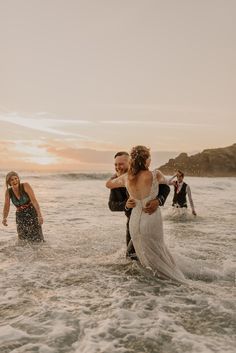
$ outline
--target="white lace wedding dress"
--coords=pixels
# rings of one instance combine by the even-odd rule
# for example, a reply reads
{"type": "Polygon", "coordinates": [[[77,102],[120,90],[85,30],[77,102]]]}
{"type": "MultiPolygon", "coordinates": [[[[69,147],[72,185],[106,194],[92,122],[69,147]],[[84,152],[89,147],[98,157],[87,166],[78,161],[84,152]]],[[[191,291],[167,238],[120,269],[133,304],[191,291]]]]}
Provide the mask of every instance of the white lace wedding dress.
{"type": "Polygon", "coordinates": [[[163,228],[161,212],[159,206],[154,213],[150,215],[142,211],[142,209],[149,200],[155,199],[158,193],[159,185],[156,176],[157,170],[152,171],[153,179],[150,194],[145,198],[140,200],[133,197],[129,190],[128,184],[126,186],[131,198],[134,198],[136,202],[136,206],[132,210],[129,226],[132,241],[137,255],[140,261],[143,266],[152,270],[159,277],[167,279],[167,278],[182,282],[186,281],[183,274],[177,267],[173,258],[164,242],[163,235],[163,228]]]}

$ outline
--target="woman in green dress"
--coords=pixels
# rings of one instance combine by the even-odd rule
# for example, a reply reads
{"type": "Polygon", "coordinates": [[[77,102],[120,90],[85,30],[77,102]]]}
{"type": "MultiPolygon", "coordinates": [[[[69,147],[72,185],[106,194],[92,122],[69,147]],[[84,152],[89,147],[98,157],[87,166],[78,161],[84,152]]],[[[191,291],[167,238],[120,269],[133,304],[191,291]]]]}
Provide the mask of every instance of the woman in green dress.
{"type": "Polygon", "coordinates": [[[5,201],[3,211],[3,218],[2,222],[4,226],[7,226],[7,218],[9,213],[10,207],[10,199],[16,208],[16,217],[17,231],[19,239],[34,242],[40,242],[44,241],[42,230],[43,219],[41,213],[39,205],[33,191],[31,187],[28,183],[20,183],[20,178],[16,172],[9,172],[6,176],[6,183],[7,189],[5,195],[5,201]]]}

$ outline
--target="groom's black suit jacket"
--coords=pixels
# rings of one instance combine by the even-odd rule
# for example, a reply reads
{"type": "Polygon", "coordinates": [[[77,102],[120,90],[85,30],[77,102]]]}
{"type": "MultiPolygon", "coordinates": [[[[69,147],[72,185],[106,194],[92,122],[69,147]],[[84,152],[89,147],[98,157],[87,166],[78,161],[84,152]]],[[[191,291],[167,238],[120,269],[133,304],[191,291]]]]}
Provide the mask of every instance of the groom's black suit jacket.
{"type": "MultiPolygon", "coordinates": [[[[123,187],[119,188],[111,189],[110,192],[109,200],[108,205],[110,210],[113,211],[124,211],[127,217],[126,239],[127,245],[127,247],[129,243],[131,238],[130,236],[129,229],[129,220],[132,210],[133,209],[126,210],[125,207],[127,200],[129,196],[126,187],[123,187]]],[[[159,201],[160,206],[163,206],[170,192],[170,188],[168,185],[164,184],[159,184],[159,191],[157,197],[159,201]]],[[[135,252],[134,248],[129,248],[129,253],[131,253],[135,252]]]]}

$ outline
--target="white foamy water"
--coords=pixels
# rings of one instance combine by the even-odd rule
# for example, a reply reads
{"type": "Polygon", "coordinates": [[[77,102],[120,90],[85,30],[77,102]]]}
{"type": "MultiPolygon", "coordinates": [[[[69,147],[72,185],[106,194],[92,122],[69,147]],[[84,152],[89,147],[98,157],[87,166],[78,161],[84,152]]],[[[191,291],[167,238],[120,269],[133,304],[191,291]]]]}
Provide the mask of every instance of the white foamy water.
{"type": "MultiPolygon", "coordinates": [[[[236,182],[235,178],[185,178],[191,187],[198,216],[178,216],[171,212],[172,191],[162,212],[166,242],[181,268],[189,279],[189,284],[178,285],[170,281],[160,281],[136,263],[125,260],[125,217],[121,212],[111,213],[107,206],[109,192],[104,186],[103,176],[71,175],[57,176],[28,176],[22,179],[31,183],[40,203],[45,222],[43,227],[46,244],[18,246],[13,207],[11,209],[8,228],[0,227],[0,258],[1,274],[0,297],[0,353],[100,353],[152,353],[182,353],[235,352],[236,317],[235,286],[235,267],[236,182]]],[[[1,209],[4,202],[1,197],[1,209]]]]}

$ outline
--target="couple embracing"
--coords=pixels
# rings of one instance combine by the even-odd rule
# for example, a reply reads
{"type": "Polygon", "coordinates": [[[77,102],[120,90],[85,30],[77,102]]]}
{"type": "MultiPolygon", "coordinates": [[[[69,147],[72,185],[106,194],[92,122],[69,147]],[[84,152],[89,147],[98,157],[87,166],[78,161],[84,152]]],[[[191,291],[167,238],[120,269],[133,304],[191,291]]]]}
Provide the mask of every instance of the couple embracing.
{"type": "Polygon", "coordinates": [[[130,156],[125,152],[120,152],[115,157],[115,166],[117,174],[107,181],[106,186],[111,190],[109,206],[112,211],[120,211],[125,210],[128,219],[127,226],[127,243],[128,247],[127,252],[131,257],[134,252],[143,266],[150,269],[159,277],[163,279],[171,279],[181,282],[185,282],[184,276],[177,266],[164,241],[163,234],[163,227],[161,213],[159,206],[163,205],[169,193],[169,189],[168,184],[172,184],[172,179],[167,180],[163,174],[157,170],[150,171],[149,168],[151,161],[150,152],[148,148],[144,146],[134,146],[131,151],[130,156]],[[127,191],[129,196],[127,201],[127,191]]]}

